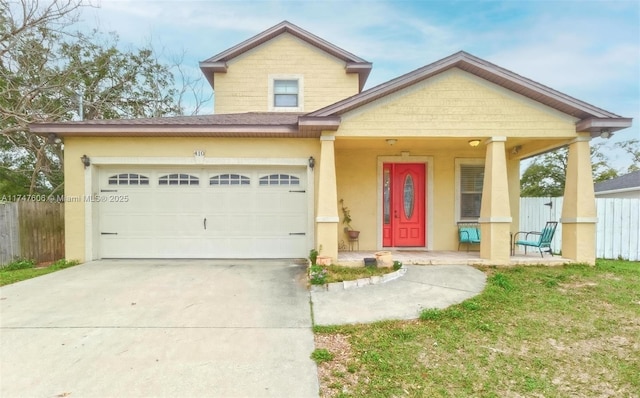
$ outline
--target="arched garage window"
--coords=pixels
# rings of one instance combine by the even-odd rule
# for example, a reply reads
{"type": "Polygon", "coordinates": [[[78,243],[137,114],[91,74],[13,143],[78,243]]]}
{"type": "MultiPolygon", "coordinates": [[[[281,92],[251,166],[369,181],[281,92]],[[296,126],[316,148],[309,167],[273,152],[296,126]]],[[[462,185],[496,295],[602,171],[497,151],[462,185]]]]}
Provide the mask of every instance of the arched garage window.
{"type": "Polygon", "coordinates": [[[275,185],[299,185],[300,181],[298,177],[286,174],[272,174],[264,176],[259,179],[259,185],[263,186],[268,185],[270,186],[275,185]]]}
{"type": "Polygon", "coordinates": [[[246,176],[237,174],[222,174],[211,177],[209,181],[211,186],[216,185],[250,185],[250,178],[246,176]]]}
{"type": "Polygon", "coordinates": [[[199,179],[197,176],[186,174],[171,174],[165,175],[160,177],[158,181],[159,185],[199,185],[199,179]]]}
{"type": "Polygon", "coordinates": [[[109,177],[108,182],[109,185],[149,185],[149,178],[145,176],[139,174],[131,173],[123,173],[115,175],[109,177]]]}

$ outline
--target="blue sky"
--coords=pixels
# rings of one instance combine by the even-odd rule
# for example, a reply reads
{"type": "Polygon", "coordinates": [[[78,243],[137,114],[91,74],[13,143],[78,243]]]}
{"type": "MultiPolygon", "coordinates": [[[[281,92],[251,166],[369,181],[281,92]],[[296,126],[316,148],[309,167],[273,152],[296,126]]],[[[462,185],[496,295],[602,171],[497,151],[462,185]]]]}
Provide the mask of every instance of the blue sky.
{"type": "Polygon", "coordinates": [[[83,9],[80,24],[118,33],[122,46],[138,47],[151,43],[168,63],[184,54],[183,65],[187,72],[199,78],[198,62],[226,49],[282,21],[287,20],[373,63],[373,69],[365,89],[462,50],[584,101],[620,115],[634,118],[634,126],[618,133],[607,142],[607,152],[616,168],[621,169],[631,161],[613,147],[612,143],[640,137],[640,1],[543,1],[291,1],[252,1],[102,0],[96,9],[83,9]]]}

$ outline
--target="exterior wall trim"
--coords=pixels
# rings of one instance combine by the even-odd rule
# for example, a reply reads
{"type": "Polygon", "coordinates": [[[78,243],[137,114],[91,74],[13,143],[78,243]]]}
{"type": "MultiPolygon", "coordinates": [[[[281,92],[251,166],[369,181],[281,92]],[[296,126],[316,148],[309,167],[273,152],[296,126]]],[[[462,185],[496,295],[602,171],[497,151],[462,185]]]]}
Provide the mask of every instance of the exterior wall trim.
{"type": "Polygon", "coordinates": [[[319,223],[338,223],[339,221],[339,217],[325,216],[320,216],[316,217],[316,222],[319,223]]]}
{"type": "Polygon", "coordinates": [[[581,142],[587,142],[591,141],[592,138],[590,136],[582,135],[583,136],[579,136],[573,139],[568,143],[569,145],[574,143],[581,142]]]}
{"type": "Polygon", "coordinates": [[[489,144],[493,142],[505,142],[507,141],[507,137],[505,136],[495,136],[488,138],[485,143],[485,144],[489,144]]]}
{"type": "Polygon", "coordinates": [[[512,217],[480,217],[478,220],[479,223],[512,223],[513,220],[512,217]]]}
{"type": "Polygon", "coordinates": [[[156,165],[160,166],[167,165],[173,165],[177,166],[182,165],[243,165],[250,166],[254,165],[297,166],[308,166],[308,158],[223,158],[211,157],[197,160],[195,156],[193,157],[146,157],[142,158],[134,157],[91,157],[91,165],[156,165]]]}
{"type": "MultiPolygon", "coordinates": [[[[94,240],[97,239],[97,222],[94,222],[96,218],[92,201],[85,200],[84,205],[84,225],[85,233],[84,231],[85,245],[85,260],[95,259],[95,249],[97,245],[94,248],[94,240]]],[[[92,188],[95,182],[99,181],[96,177],[97,171],[93,164],[92,164],[84,169],[84,198],[92,196],[92,188]]]]}

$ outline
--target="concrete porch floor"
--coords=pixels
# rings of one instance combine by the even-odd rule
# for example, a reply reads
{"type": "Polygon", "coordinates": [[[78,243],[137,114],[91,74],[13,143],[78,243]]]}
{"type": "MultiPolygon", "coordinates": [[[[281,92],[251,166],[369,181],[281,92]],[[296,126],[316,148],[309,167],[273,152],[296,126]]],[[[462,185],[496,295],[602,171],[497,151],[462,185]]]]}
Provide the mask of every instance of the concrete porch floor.
{"type": "MultiPolygon", "coordinates": [[[[483,265],[487,266],[492,265],[506,265],[510,266],[519,265],[560,265],[574,262],[572,260],[556,255],[552,256],[546,252],[542,258],[539,253],[529,251],[525,256],[524,252],[517,252],[511,256],[508,264],[499,264],[480,258],[479,251],[437,251],[393,249],[391,250],[393,261],[400,261],[404,264],[421,265],[483,265]]],[[[376,251],[340,251],[338,255],[337,263],[341,265],[354,266],[363,265],[363,259],[367,257],[375,257],[376,251]]]]}

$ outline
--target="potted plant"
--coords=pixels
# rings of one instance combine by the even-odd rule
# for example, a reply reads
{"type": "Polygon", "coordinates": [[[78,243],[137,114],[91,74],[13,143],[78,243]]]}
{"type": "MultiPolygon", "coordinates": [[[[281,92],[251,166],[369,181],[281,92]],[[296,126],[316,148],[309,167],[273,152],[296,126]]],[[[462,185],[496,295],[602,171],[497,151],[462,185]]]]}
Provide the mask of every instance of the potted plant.
{"type": "Polygon", "coordinates": [[[310,252],[309,259],[311,263],[311,266],[327,266],[332,264],[332,258],[327,256],[324,256],[320,255],[320,253],[322,249],[322,245],[320,245],[319,250],[311,249],[310,252]]]}
{"type": "Polygon", "coordinates": [[[317,258],[319,254],[318,250],[312,249],[310,251],[309,259],[312,266],[315,266],[317,263],[317,258]]]}
{"type": "Polygon", "coordinates": [[[341,208],[343,215],[343,222],[346,226],[344,230],[348,235],[350,240],[358,239],[360,231],[352,229],[351,223],[352,219],[350,213],[350,209],[344,205],[344,200],[340,199],[341,208]]]}

